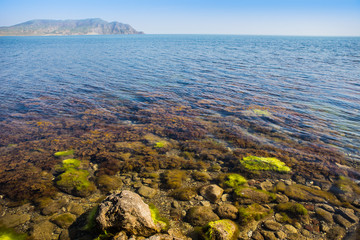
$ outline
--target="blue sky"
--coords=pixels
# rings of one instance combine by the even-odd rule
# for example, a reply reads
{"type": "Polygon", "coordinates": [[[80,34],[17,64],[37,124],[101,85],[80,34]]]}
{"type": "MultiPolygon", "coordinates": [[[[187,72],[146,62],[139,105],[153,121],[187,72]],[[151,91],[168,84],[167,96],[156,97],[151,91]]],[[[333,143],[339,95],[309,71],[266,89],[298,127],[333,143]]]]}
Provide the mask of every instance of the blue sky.
{"type": "Polygon", "coordinates": [[[181,33],[197,34],[233,34],[290,35],[350,36],[360,36],[360,0],[206,0],[107,0],[0,0],[0,26],[7,26],[33,19],[78,19],[98,17],[108,21],[116,21],[128,23],[138,30],[148,33],[163,34],[181,33]]]}

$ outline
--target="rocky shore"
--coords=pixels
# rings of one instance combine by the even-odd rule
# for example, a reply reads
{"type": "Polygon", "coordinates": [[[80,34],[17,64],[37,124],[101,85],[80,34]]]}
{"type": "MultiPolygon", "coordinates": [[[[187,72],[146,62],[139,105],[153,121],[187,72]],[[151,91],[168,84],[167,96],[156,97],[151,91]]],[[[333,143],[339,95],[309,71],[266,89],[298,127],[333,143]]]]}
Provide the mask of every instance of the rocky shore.
{"type": "Polygon", "coordinates": [[[351,166],[344,155],[322,143],[321,139],[291,138],[272,127],[258,124],[259,119],[270,121],[272,116],[258,116],[256,112],[247,110],[239,112],[238,118],[226,118],[209,116],[207,120],[201,119],[198,112],[182,105],[165,110],[158,108],[137,111],[123,108],[116,110],[133,118],[119,123],[118,116],[96,110],[87,110],[80,113],[81,118],[57,119],[51,121],[38,121],[30,114],[25,125],[12,122],[1,122],[1,128],[8,130],[1,132],[0,179],[0,239],[68,240],[107,239],[152,239],[219,239],[223,240],[240,239],[268,240],[277,239],[356,239],[359,224],[360,194],[358,166],[351,166]]]}

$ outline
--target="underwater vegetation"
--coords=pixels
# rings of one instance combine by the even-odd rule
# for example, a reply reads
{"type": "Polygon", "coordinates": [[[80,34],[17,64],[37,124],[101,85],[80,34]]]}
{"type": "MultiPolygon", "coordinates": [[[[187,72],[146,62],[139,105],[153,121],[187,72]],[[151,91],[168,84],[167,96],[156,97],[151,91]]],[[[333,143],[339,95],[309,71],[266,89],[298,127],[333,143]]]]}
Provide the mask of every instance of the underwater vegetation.
{"type": "Polygon", "coordinates": [[[58,157],[65,156],[73,155],[74,154],[74,150],[67,150],[65,151],[61,151],[54,153],[54,156],[58,157]]]}
{"type": "Polygon", "coordinates": [[[0,240],[25,240],[27,239],[27,235],[25,234],[21,234],[17,233],[13,230],[8,228],[2,227],[0,225],[0,240]]]}
{"type": "Polygon", "coordinates": [[[239,161],[241,162],[241,163],[246,169],[256,171],[274,171],[283,173],[287,173],[291,171],[291,169],[285,165],[285,163],[276,158],[268,157],[264,157],[248,156],[239,161]]]}
{"type": "Polygon", "coordinates": [[[234,188],[236,188],[247,183],[247,181],[244,177],[239,174],[229,174],[225,177],[225,181],[224,184],[229,187],[234,188]]]}
{"type": "Polygon", "coordinates": [[[169,228],[169,220],[161,216],[159,211],[154,204],[149,204],[150,212],[151,212],[151,216],[155,224],[160,224],[162,230],[165,231],[169,228]]]}

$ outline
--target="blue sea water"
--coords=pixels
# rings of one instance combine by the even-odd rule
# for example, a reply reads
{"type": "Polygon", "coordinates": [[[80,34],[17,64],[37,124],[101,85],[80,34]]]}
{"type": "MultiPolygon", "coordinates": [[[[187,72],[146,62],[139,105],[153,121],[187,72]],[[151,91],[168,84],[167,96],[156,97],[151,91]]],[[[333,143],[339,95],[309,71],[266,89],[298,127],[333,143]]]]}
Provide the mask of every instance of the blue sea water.
{"type": "Polygon", "coordinates": [[[295,137],[303,135],[320,138],[324,143],[335,147],[356,160],[360,159],[360,38],[320,37],[291,37],[204,35],[119,35],[117,36],[62,36],[40,37],[0,37],[0,121],[18,121],[26,114],[30,113],[40,115],[44,119],[55,116],[72,116],[80,104],[111,111],[111,106],[118,104],[137,105],[145,108],[155,101],[170,105],[177,104],[189,106],[200,111],[204,114],[226,117],[234,113],[228,109],[250,110],[255,107],[272,113],[273,118],[258,118],[266,124],[270,124],[283,133],[295,137]],[[301,122],[300,128],[292,125],[294,121],[301,122]],[[211,106],[198,104],[202,101],[207,101],[211,106]]]}

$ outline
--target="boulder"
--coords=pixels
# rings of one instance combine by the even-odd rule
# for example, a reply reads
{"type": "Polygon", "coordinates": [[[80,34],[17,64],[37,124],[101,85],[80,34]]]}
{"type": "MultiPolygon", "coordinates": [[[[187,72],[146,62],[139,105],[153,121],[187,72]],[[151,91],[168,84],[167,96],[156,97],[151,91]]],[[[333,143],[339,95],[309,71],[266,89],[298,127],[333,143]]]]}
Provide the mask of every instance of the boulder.
{"type": "Polygon", "coordinates": [[[138,235],[148,237],[153,235],[161,231],[161,226],[154,223],[150,209],[148,205],[144,203],[140,196],[137,194],[127,190],[123,190],[123,191],[112,194],[107,197],[99,206],[96,218],[96,221],[100,229],[104,231],[110,228],[119,232],[123,230],[127,232],[129,236],[130,235],[138,235]]]}
{"type": "Polygon", "coordinates": [[[236,239],[239,231],[237,224],[230,220],[226,219],[222,220],[220,220],[211,222],[206,226],[206,230],[205,234],[208,240],[229,240],[236,239]]]}
{"type": "Polygon", "coordinates": [[[145,186],[143,186],[139,188],[138,193],[142,196],[148,198],[152,198],[156,195],[157,191],[158,190],[145,186]]]}
{"type": "Polygon", "coordinates": [[[267,229],[272,231],[276,231],[280,230],[280,229],[282,225],[279,223],[273,220],[268,220],[263,223],[264,225],[267,229]]]}
{"type": "Polygon", "coordinates": [[[209,185],[205,186],[200,189],[200,194],[205,198],[210,201],[214,203],[218,201],[221,197],[224,191],[223,189],[218,186],[214,184],[209,185]]]}
{"type": "Polygon", "coordinates": [[[202,226],[208,223],[209,222],[219,220],[219,217],[214,213],[210,207],[200,206],[195,206],[197,207],[192,207],[187,213],[185,218],[191,225],[196,226],[202,226]]]}
{"type": "Polygon", "coordinates": [[[220,218],[225,219],[229,219],[233,220],[237,219],[238,215],[238,210],[234,205],[228,204],[224,204],[220,206],[219,206],[217,210],[217,212],[220,218]]]}
{"type": "Polygon", "coordinates": [[[68,213],[64,213],[55,216],[50,219],[51,222],[55,223],[58,227],[63,228],[67,228],[76,220],[76,216],[74,214],[68,213]]]}

